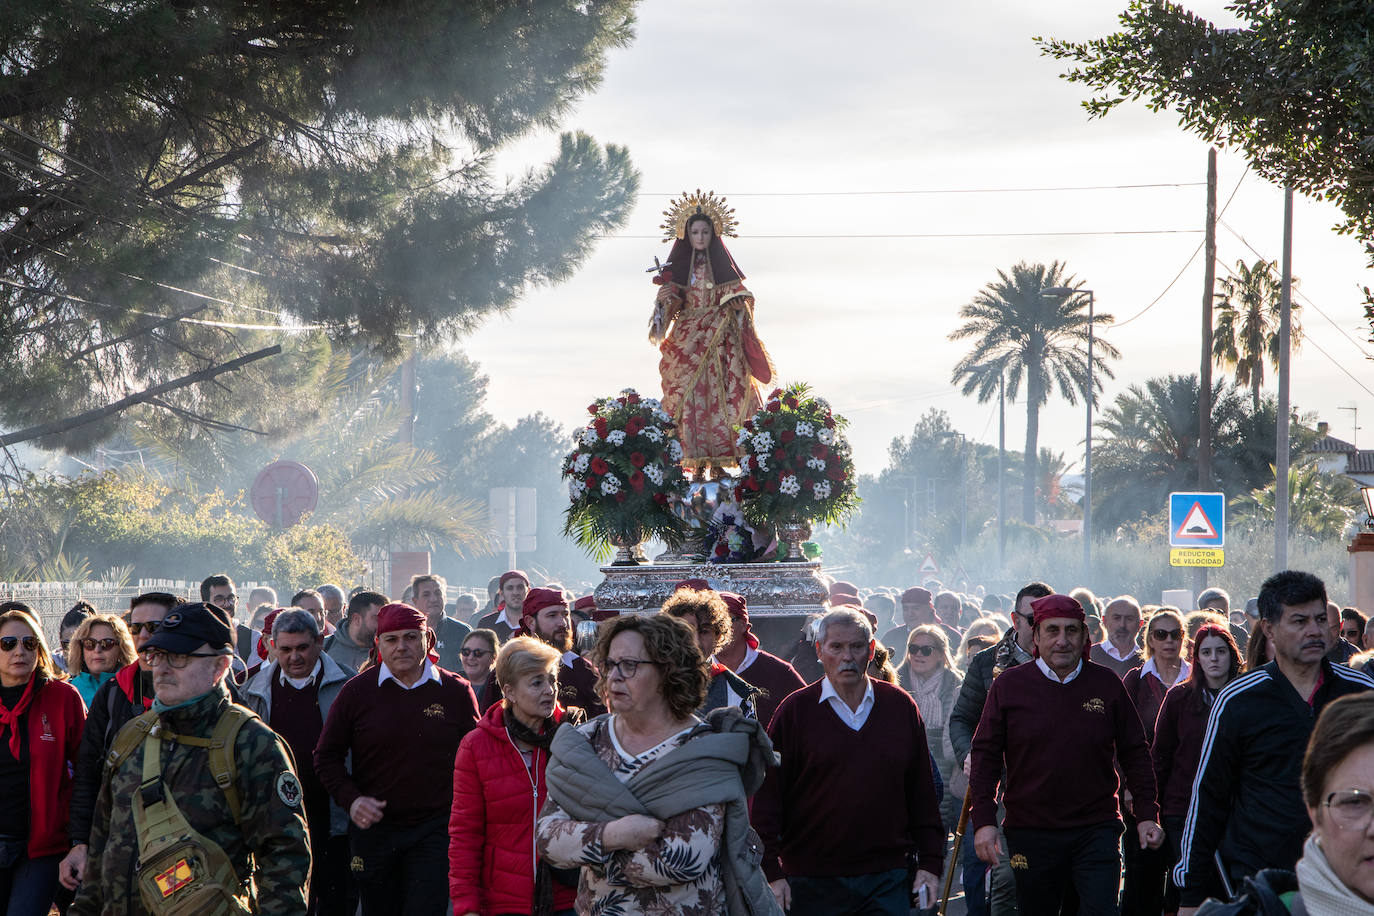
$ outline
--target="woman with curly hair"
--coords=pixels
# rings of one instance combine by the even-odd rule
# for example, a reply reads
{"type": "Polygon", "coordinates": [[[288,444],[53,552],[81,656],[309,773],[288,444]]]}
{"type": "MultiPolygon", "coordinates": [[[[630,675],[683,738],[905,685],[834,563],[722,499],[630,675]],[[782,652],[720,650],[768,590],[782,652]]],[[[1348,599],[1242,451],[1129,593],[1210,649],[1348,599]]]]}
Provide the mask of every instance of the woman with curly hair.
{"type": "Polygon", "coordinates": [[[732,706],[714,710],[704,723],[696,714],[706,697],[710,669],[698,646],[697,632],[679,617],[663,614],[622,616],[603,623],[593,655],[600,674],[598,693],[608,698],[610,712],[580,727],[560,729],[552,742],[547,775],[549,795],[537,828],[537,852],[555,867],[582,869],[576,902],[577,913],[774,914],[780,913],[757,862],[758,839],[749,829],[747,799],[763,781],[764,768],[777,762],[767,735],[759,725],[732,706]]]}
{"type": "Polygon", "coordinates": [[[113,678],[118,671],[136,661],[136,654],[132,638],[123,619],[113,615],[94,614],[84,618],[70,638],[67,651],[67,669],[71,683],[78,691],[87,707],[91,706],[96,690],[107,680],[113,678]]]}
{"type": "Polygon", "coordinates": [[[716,709],[728,706],[738,707],[747,717],[756,718],[756,698],[761,691],[715,659],[716,654],[728,644],[732,632],[728,608],[723,598],[715,590],[679,587],[661,608],[661,612],[681,620],[692,628],[700,652],[709,665],[709,681],[706,696],[696,714],[703,716],[716,709]]]}

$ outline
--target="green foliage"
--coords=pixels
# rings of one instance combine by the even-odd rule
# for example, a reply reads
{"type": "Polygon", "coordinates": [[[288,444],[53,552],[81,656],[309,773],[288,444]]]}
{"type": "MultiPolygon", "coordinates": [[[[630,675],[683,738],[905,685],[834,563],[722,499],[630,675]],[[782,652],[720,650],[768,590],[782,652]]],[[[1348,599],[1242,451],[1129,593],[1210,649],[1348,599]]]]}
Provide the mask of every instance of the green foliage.
{"type": "MultiPolygon", "coordinates": [[[[1315,461],[1308,460],[1288,468],[1289,512],[1289,529],[1293,536],[1322,540],[1331,540],[1345,535],[1358,515],[1363,511],[1362,499],[1358,487],[1349,477],[1320,471],[1315,461]]],[[[1272,480],[1267,484],[1231,501],[1232,511],[1231,518],[1243,533],[1259,527],[1272,527],[1275,521],[1276,481],[1272,480]]],[[[1271,465],[1271,478],[1276,473],[1271,465]]]]}
{"type": "Polygon", "coordinates": [[[844,432],[848,420],[832,412],[827,400],[812,396],[808,385],[795,383],[784,388],[774,388],[763,408],[742,425],[738,445],[746,451],[740,460],[741,474],[737,490],[745,517],[757,530],[766,530],[794,517],[813,523],[845,524],[859,504],[851,448],[844,432]]]}
{"type": "MultiPolygon", "coordinates": [[[[1266,362],[1277,370],[1280,354],[1281,284],[1274,262],[1260,260],[1251,266],[1242,261],[1237,262],[1235,276],[1223,278],[1216,308],[1216,324],[1213,341],[1213,359],[1224,368],[1233,369],[1236,383],[1251,388],[1252,410],[1258,412],[1266,362]]],[[[1302,333],[1298,303],[1290,302],[1290,348],[1296,352],[1301,343],[1302,333]]],[[[1298,286],[1298,278],[1292,278],[1292,287],[1298,286]]]]}
{"type": "MultiPolygon", "coordinates": [[[[1039,412],[1055,389],[1073,405],[1079,396],[1096,398],[1106,379],[1115,377],[1107,360],[1121,357],[1115,346],[1097,336],[1094,343],[1093,374],[1090,388],[1086,347],[1090,328],[1087,295],[1045,296],[1045,288],[1081,286],[1057,260],[1049,265],[1017,263],[1009,274],[1003,271],[958,312],[965,323],[949,335],[951,340],[973,340],[973,348],[955,366],[950,379],[966,395],[975,395],[980,404],[997,396],[1000,380],[1005,378],[1006,396],[1015,401],[1024,382],[1027,419],[1024,455],[1029,456],[1027,473],[1022,480],[1022,518],[1029,524],[1035,523],[1039,412]]],[[[1115,320],[1111,314],[1095,313],[1092,324],[1099,329],[1115,320]]]]}
{"type": "Polygon", "coordinates": [[[1363,0],[1276,3],[1271,0],[1234,0],[1226,9],[1242,22],[1241,28],[1221,28],[1177,4],[1149,0],[1132,0],[1120,17],[1121,30],[1105,37],[1081,42],[1036,38],[1043,53],[1073,64],[1063,77],[1096,93],[1083,105],[1096,117],[1127,101],[1143,101],[1152,111],[1174,110],[1184,127],[1208,141],[1241,151],[1256,171],[1276,184],[1291,183],[1297,190],[1336,202],[1347,218],[1344,227],[1366,242],[1374,238],[1374,185],[1367,179],[1374,169],[1374,148],[1368,140],[1374,119],[1374,84],[1368,65],[1374,54],[1374,7],[1363,0]]]}
{"type": "MultiPolygon", "coordinates": [[[[258,328],[306,323],[340,341],[394,356],[405,333],[446,340],[515,303],[529,288],[567,278],[598,238],[622,224],[633,204],[639,178],[624,149],[566,132],[544,166],[509,179],[494,171],[493,152],[537,127],[554,127],[601,79],[607,51],[632,39],[634,0],[353,3],[148,0],[138,3],[15,0],[0,5],[0,151],[7,163],[0,180],[0,250],[10,284],[0,289],[0,356],[17,369],[0,380],[0,423],[13,427],[76,412],[239,353],[258,328]]],[[[183,420],[205,418],[199,390],[183,390],[158,402],[183,420]]],[[[79,452],[117,429],[111,421],[76,431],[56,444],[79,452]]]]}
{"type": "MultiPolygon", "coordinates": [[[[173,488],[145,474],[108,472],[71,478],[32,479],[26,497],[47,516],[65,519],[64,551],[19,559],[34,566],[44,577],[85,578],[91,569],[127,563],[138,575],[200,578],[213,569],[230,569],[235,576],[293,585],[305,582],[357,580],[364,568],[344,534],[335,528],[306,521],[280,533],[248,515],[242,495],[229,496],[220,491],[201,492],[193,488],[173,488]]],[[[0,540],[0,548],[13,562],[12,543],[0,540]]]]}
{"type": "Polygon", "coordinates": [[[603,559],[617,540],[631,546],[655,537],[677,548],[688,534],[686,523],[672,510],[671,501],[684,499],[688,487],[680,464],[683,454],[673,420],[656,399],[643,399],[632,389],[625,389],[619,396],[599,399],[587,408],[593,419],[580,433],[574,450],[562,460],[561,473],[568,483],[570,501],[565,511],[564,535],[571,536],[592,555],[603,559]]]}

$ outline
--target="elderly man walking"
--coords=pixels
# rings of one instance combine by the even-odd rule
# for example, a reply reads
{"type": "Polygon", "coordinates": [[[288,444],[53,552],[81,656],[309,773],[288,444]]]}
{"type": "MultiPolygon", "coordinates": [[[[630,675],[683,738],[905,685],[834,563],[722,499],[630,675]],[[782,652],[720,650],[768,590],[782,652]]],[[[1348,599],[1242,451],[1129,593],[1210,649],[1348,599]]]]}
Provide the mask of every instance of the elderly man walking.
{"type": "Polygon", "coordinates": [[[1127,595],[1116,598],[1105,606],[1103,623],[1107,638],[1092,647],[1090,659],[1093,663],[1110,668],[1122,679],[1132,669],[1140,666],[1144,660],[1143,654],[1136,640],[1143,621],[1141,608],[1133,597],[1127,595]]]}
{"type": "Polygon", "coordinates": [[[388,604],[377,614],[378,665],[347,682],[332,705],[313,756],[320,781],[350,818],[351,869],[358,884],[363,916],[444,916],[448,906],[447,870],[448,820],[452,798],[452,767],[460,740],[477,725],[477,699],[466,679],[433,664],[427,656],[435,641],[425,614],[407,604],[388,604]],[[344,763],[351,752],[351,768],[344,763]]]}
{"type": "Polygon", "coordinates": [[[1005,835],[1016,884],[1019,916],[1057,916],[1070,886],[1077,892],[1080,916],[1117,914],[1121,863],[1118,846],[1122,831],[1114,761],[1119,761],[1139,819],[1138,834],[1125,840],[1156,849],[1162,842],[1151,756],[1139,718],[1116,673],[1085,659],[1089,642],[1083,608],[1066,595],[1049,595],[1032,602],[1034,663],[1016,666],[993,681],[972,745],[970,789],[976,850],[983,861],[995,865],[1001,852],[996,821],[998,782],[1005,783],[1005,835]]]}
{"type": "Polygon", "coordinates": [[[827,613],[817,624],[817,650],[826,676],[782,700],[768,729],[782,764],[769,772],[753,803],[752,820],[764,843],[763,867],[779,903],[794,916],[907,916],[913,896],[933,903],[943,865],[945,837],[923,724],[915,701],[901,688],[870,678],[866,673],[874,651],[873,631],[865,615],[843,607],[827,613]]]}
{"type": "Polygon", "coordinates": [[[323,728],[323,723],[345,682],[357,673],[351,668],[342,667],[323,651],[323,640],[318,621],[311,612],[294,607],[277,614],[270,629],[274,660],[258,671],[243,688],[245,704],[256,713],[286,742],[296,762],[313,855],[310,891],[310,913],[329,914],[346,911],[349,885],[347,819],[345,812],[330,803],[329,795],[320,781],[313,762],[313,752],[323,728]]]}

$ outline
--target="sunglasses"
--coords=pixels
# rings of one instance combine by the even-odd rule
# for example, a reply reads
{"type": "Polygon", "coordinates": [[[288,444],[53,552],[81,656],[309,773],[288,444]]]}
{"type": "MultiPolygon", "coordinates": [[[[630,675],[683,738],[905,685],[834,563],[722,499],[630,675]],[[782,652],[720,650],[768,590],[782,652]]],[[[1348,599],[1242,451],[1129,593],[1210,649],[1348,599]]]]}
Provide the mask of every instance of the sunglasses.
{"type": "Polygon", "coordinates": [[[466,658],[473,657],[480,658],[492,653],[490,649],[462,648],[460,652],[461,657],[466,658]]]}
{"type": "Polygon", "coordinates": [[[98,648],[103,651],[108,651],[116,646],[119,642],[114,638],[104,638],[98,639],[89,637],[82,640],[82,646],[87,650],[94,650],[98,648]]]}
{"type": "Polygon", "coordinates": [[[1160,629],[1152,629],[1151,636],[1158,641],[1169,641],[1180,640],[1183,632],[1179,629],[1172,629],[1168,630],[1160,629]]]}
{"type": "Polygon", "coordinates": [[[14,651],[21,641],[25,650],[31,652],[37,651],[40,642],[36,636],[25,636],[23,637],[13,636],[0,637],[0,651],[7,653],[14,651]]]}
{"type": "Polygon", "coordinates": [[[138,622],[130,623],[129,628],[132,635],[137,636],[141,631],[146,630],[149,635],[155,634],[161,627],[162,621],[149,621],[147,622],[138,622]]]}
{"type": "Polygon", "coordinates": [[[916,654],[927,657],[933,654],[936,650],[934,646],[928,645],[908,644],[908,654],[916,654]]]}

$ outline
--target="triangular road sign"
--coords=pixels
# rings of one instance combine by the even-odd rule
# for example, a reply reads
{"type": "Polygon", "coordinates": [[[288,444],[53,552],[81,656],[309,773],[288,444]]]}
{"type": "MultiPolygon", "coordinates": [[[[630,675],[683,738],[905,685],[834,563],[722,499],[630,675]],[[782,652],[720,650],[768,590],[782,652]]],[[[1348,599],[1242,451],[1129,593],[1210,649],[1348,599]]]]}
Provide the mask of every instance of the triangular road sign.
{"type": "Polygon", "coordinates": [[[1215,526],[1207,516],[1202,507],[1200,502],[1195,501],[1186,514],[1182,523],[1175,533],[1175,537],[1181,539],[1213,540],[1219,536],[1215,526]]]}
{"type": "Polygon", "coordinates": [[[939,568],[932,554],[927,553],[918,571],[922,574],[937,575],[939,572],[939,568]]]}

